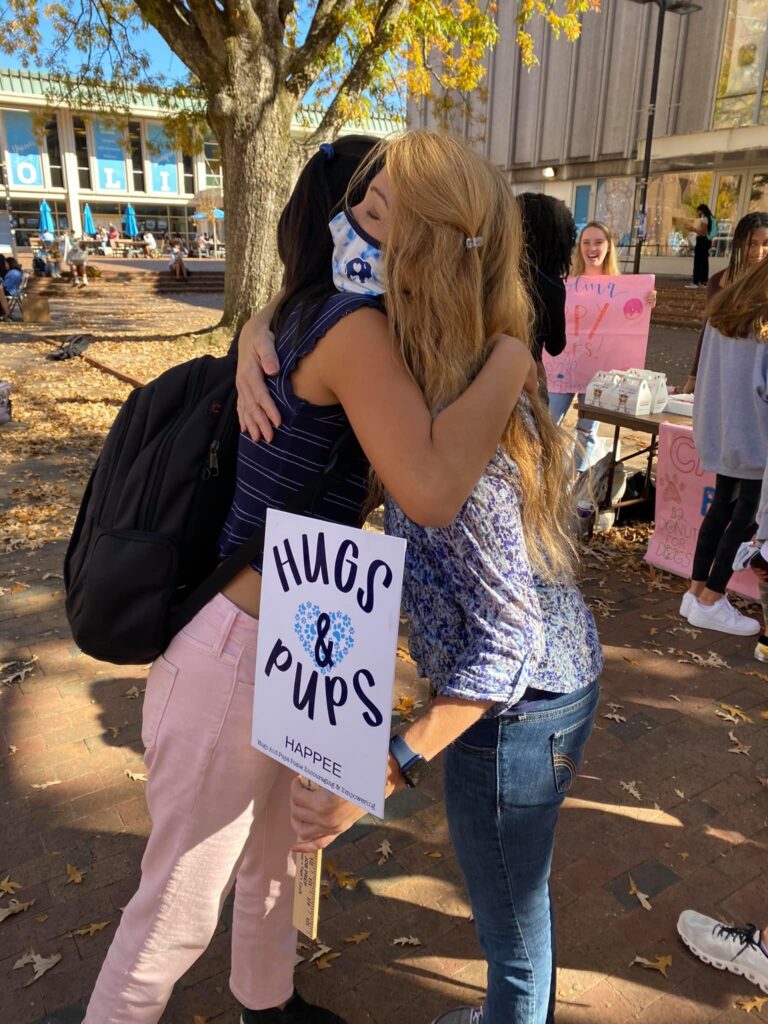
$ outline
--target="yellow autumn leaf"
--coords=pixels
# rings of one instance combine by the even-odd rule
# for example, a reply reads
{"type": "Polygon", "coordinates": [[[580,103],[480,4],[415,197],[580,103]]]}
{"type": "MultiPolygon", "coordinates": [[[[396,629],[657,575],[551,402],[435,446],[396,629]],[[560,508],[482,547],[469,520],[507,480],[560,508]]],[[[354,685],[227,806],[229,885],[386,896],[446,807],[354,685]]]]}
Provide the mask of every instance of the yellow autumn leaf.
{"type": "Polygon", "coordinates": [[[635,957],[630,966],[639,966],[651,970],[655,970],[667,978],[667,969],[671,966],[673,959],[671,955],[667,955],[663,956],[657,955],[653,961],[647,959],[639,956],[635,957]]]}
{"type": "Polygon", "coordinates": [[[429,858],[434,859],[442,859],[444,855],[442,852],[436,851],[427,851],[425,855],[429,858]]]}
{"type": "Polygon", "coordinates": [[[67,863],[66,868],[68,879],[67,884],[73,883],[76,884],[81,884],[87,872],[86,871],[82,871],[75,866],[67,863]]]}
{"type": "Polygon", "coordinates": [[[370,936],[372,932],[361,932],[348,937],[345,937],[343,941],[348,944],[359,944],[367,940],[370,936]]]}
{"type": "Polygon", "coordinates": [[[639,890],[631,875],[629,875],[629,888],[628,893],[635,896],[642,907],[648,911],[652,910],[652,906],[647,895],[639,890]]]}
{"type": "Polygon", "coordinates": [[[11,880],[10,875],[6,875],[4,879],[0,880],[0,894],[7,894],[12,895],[19,889],[23,888],[22,884],[15,881],[11,880]]]}
{"type": "Polygon", "coordinates": [[[65,934],[65,937],[70,937],[77,936],[81,937],[92,936],[105,928],[112,922],[109,920],[101,922],[95,922],[65,934]]]}
{"type": "Polygon", "coordinates": [[[330,951],[317,958],[315,962],[318,970],[326,970],[332,968],[332,960],[338,958],[341,954],[337,952],[330,951]]]}
{"type": "Polygon", "coordinates": [[[738,997],[734,1005],[744,1012],[748,1014],[754,1009],[758,1013],[760,1013],[764,1004],[768,1001],[768,997],[752,996],[754,997],[738,997]]]}

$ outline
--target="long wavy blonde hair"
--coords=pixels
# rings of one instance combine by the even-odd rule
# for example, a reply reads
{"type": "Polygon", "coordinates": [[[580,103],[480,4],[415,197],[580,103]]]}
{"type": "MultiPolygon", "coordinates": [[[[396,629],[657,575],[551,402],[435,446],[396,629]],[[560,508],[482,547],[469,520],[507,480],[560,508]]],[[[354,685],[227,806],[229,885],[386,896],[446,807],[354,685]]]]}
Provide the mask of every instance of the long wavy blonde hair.
{"type": "Polygon", "coordinates": [[[744,338],[751,337],[760,342],[768,342],[768,259],[764,259],[718,293],[712,300],[707,310],[706,315],[710,323],[725,336],[735,338],[744,338]]]}
{"type": "MultiPolygon", "coordinates": [[[[400,349],[406,366],[423,391],[431,409],[437,411],[458,398],[484,364],[499,333],[511,334],[529,344],[533,311],[523,280],[524,247],[518,207],[510,187],[499,170],[457,140],[426,130],[415,130],[386,141],[382,147],[384,164],[390,176],[396,197],[385,255],[388,318],[393,341],[400,349]],[[480,237],[481,245],[467,249],[466,241],[480,237]]],[[[572,574],[573,550],[570,534],[572,503],[568,493],[573,461],[565,437],[553,423],[548,410],[538,396],[529,402],[522,398],[508,423],[500,443],[519,468],[522,496],[522,523],[529,559],[535,572],[548,579],[564,579],[572,574]]]]}
{"type": "Polygon", "coordinates": [[[602,222],[594,220],[587,223],[579,234],[576,247],[574,251],[572,263],[572,272],[574,276],[584,275],[586,268],[581,246],[581,242],[584,234],[588,229],[596,229],[602,233],[608,243],[608,249],[601,268],[601,274],[616,276],[621,273],[619,266],[615,241],[609,227],[602,222]]]}

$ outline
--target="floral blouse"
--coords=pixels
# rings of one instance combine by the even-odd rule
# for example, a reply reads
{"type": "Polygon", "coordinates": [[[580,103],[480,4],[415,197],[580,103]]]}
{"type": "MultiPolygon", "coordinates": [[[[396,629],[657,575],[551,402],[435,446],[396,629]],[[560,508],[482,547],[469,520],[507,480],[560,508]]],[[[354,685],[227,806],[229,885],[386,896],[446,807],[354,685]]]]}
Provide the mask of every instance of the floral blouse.
{"type": "Polygon", "coordinates": [[[452,525],[429,529],[413,523],[388,496],[385,511],[385,532],[407,539],[403,606],[411,621],[410,651],[422,675],[428,677],[439,696],[497,702],[496,715],[518,702],[529,687],[558,694],[574,692],[597,680],[603,666],[603,656],[594,619],[576,585],[550,583],[534,575],[528,561],[522,529],[518,469],[513,461],[499,450],[452,525]]]}

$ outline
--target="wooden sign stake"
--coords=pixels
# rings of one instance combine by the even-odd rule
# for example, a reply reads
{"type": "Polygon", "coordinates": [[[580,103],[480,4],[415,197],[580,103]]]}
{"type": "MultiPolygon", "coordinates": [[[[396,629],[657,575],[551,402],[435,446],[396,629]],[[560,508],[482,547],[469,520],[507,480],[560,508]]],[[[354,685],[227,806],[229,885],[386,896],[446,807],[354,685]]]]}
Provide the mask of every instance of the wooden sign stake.
{"type": "Polygon", "coordinates": [[[319,906],[321,885],[322,863],[322,849],[309,853],[298,853],[296,859],[296,872],[293,909],[293,926],[310,940],[316,940],[318,932],[319,906]]]}

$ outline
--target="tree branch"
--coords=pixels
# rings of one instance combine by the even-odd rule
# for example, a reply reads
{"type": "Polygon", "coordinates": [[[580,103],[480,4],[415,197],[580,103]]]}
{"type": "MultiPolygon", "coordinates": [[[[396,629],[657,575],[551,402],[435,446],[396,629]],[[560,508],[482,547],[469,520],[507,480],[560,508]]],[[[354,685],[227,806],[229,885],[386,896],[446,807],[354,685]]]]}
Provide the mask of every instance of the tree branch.
{"type": "Polygon", "coordinates": [[[295,51],[288,64],[286,84],[297,97],[301,98],[315,80],[325,64],[327,52],[338,36],[342,20],[353,0],[318,0],[318,4],[303,45],[295,51]]]}
{"type": "Polygon", "coordinates": [[[214,52],[190,12],[182,3],[175,0],[135,0],[136,5],[147,22],[154,27],[181,61],[194,73],[201,82],[215,84],[219,74],[224,68],[224,52],[214,52]]]}
{"type": "Polygon", "coordinates": [[[226,42],[226,31],[224,19],[217,5],[209,0],[185,0],[190,13],[202,37],[206,42],[211,53],[223,56],[226,42]]]}
{"type": "Polygon", "coordinates": [[[385,53],[389,46],[389,33],[396,20],[408,5],[408,0],[386,0],[382,5],[371,42],[361,51],[345,78],[317,128],[307,141],[307,145],[314,145],[339,129],[345,120],[340,111],[342,101],[358,98],[364,91],[368,83],[373,65],[385,53]]]}

